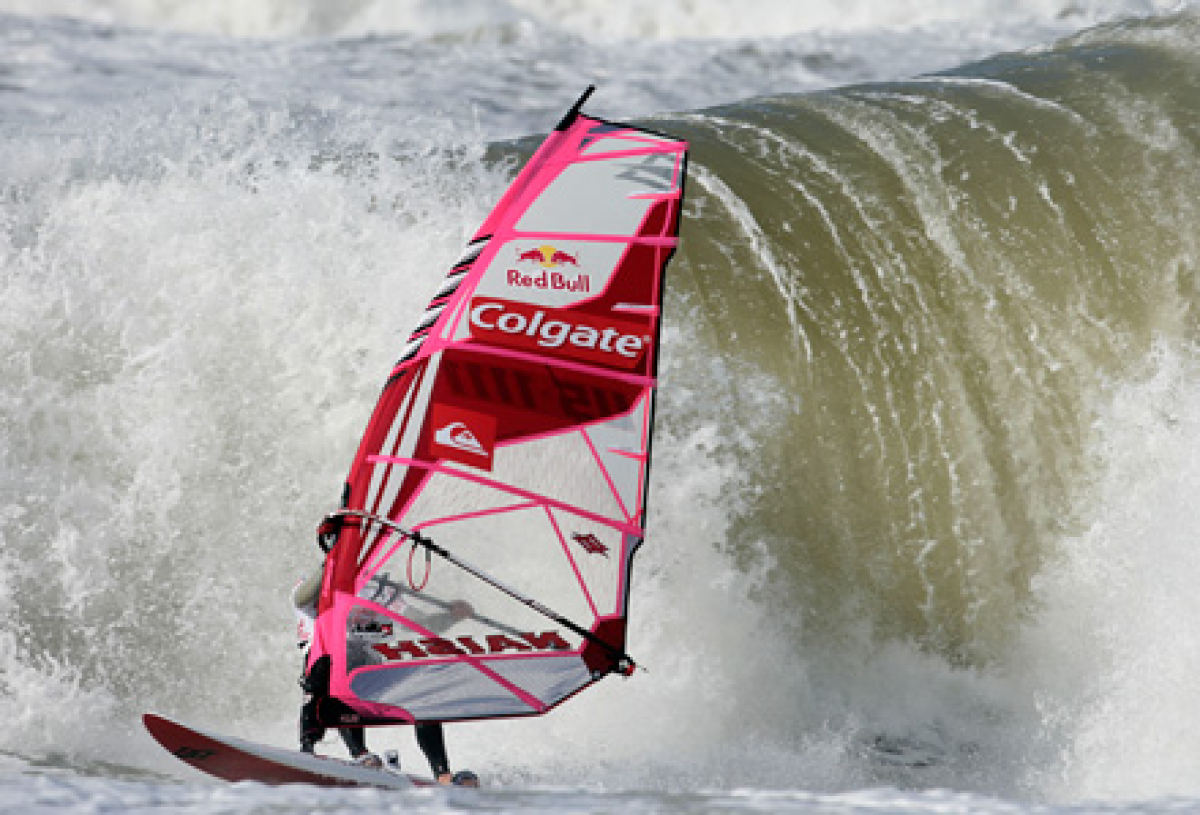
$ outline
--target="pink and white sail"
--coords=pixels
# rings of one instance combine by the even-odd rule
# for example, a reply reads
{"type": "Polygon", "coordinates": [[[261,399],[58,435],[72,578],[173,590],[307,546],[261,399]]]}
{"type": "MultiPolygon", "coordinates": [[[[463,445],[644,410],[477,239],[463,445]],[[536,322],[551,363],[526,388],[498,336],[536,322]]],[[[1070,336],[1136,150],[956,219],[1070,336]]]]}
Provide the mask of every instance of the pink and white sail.
{"type": "Polygon", "coordinates": [[[330,656],[330,693],[372,721],[444,721],[541,714],[610,672],[624,670],[631,561],[644,536],[664,269],[676,246],[686,164],[686,142],[649,131],[580,114],[586,93],[528,162],[445,279],[387,381],[347,478],[336,542],[327,560],[310,662],[330,656]],[[400,528],[434,542],[433,549],[415,544],[400,528]]]}

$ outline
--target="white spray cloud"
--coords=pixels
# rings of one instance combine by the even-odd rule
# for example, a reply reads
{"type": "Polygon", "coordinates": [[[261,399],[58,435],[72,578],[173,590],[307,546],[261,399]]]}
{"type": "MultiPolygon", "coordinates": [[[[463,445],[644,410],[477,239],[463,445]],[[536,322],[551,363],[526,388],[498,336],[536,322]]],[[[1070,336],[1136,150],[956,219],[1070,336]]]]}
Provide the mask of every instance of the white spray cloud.
{"type": "Polygon", "coordinates": [[[772,37],[827,31],[858,31],[870,29],[907,29],[938,24],[970,22],[982,28],[1015,22],[1065,23],[1076,28],[1120,16],[1161,13],[1181,6],[1179,0],[942,0],[937,1],[827,0],[799,3],[776,0],[745,0],[736,4],[720,0],[674,0],[652,3],[630,0],[298,0],[260,0],[251,4],[234,0],[210,0],[202,4],[183,0],[2,0],[0,11],[29,15],[75,17],[99,23],[258,38],[400,34],[425,35],[516,23],[566,30],[587,38],[652,39],[772,37]]]}

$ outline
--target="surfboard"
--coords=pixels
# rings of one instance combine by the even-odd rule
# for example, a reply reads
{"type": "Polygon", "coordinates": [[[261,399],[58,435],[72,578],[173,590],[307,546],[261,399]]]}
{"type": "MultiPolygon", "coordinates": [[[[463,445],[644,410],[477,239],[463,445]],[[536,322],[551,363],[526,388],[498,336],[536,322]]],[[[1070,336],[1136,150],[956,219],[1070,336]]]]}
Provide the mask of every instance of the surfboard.
{"type": "Polygon", "coordinates": [[[410,789],[416,786],[437,786],[432,779],[407,774],[391,769],[370,769],[341,759],[282,749],[194,728],[153,713],[145,713],[142,721],[152,737],[172,755],[196,769],[226,781],[254,781],[272,785],[305,783],[321,786],[363,786],[390,789],[410,789]]]}

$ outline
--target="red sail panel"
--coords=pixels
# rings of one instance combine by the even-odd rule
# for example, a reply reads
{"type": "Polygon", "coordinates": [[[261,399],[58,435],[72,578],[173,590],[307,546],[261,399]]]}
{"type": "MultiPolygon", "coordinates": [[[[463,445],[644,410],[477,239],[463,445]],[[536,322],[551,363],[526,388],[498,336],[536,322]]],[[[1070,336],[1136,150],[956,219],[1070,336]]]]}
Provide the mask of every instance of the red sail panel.
{"type": "Polygon", "coordinates": [[[686,143],[650,131],[572,113],[535,153],[449,274],[411,338],[381,395],[348,476],[343,510],[355,516],[343,526],[328,559],[311,659],[331,658],[331,693],[367,717],[382,721],[443,721],[543,713],[618,667],[625,645],[631,559],[643,538],[663,276],[676,242],[686,164],[686,143]],[[387,525],[362,518],[374,515],[426,536],[472,568],[435,558],[387,525]]]}

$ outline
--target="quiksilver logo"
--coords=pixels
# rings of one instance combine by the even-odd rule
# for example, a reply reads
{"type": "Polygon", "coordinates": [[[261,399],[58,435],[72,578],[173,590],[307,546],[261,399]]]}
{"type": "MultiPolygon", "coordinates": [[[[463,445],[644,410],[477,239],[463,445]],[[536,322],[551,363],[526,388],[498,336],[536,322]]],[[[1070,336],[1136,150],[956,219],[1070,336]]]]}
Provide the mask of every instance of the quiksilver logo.
{"type": "Polygon", "coordinates": [[[634,324],[614,321],[573,313],[568,317],[562,312],[508,300],[478,298],[472,301],[470,323],[473,336],[518,348],[560,349],[564,355],[592,362],[599,362],[625,368],[634,368],[652,342],[645,329],[634,324]]]}
{"type": "Polygon", "coordinates": [[[471,431],[463,422],[453,422],[435,431],[435,441],[440,444],[480,456],[489,456],[488,452],[471,431]]]}

